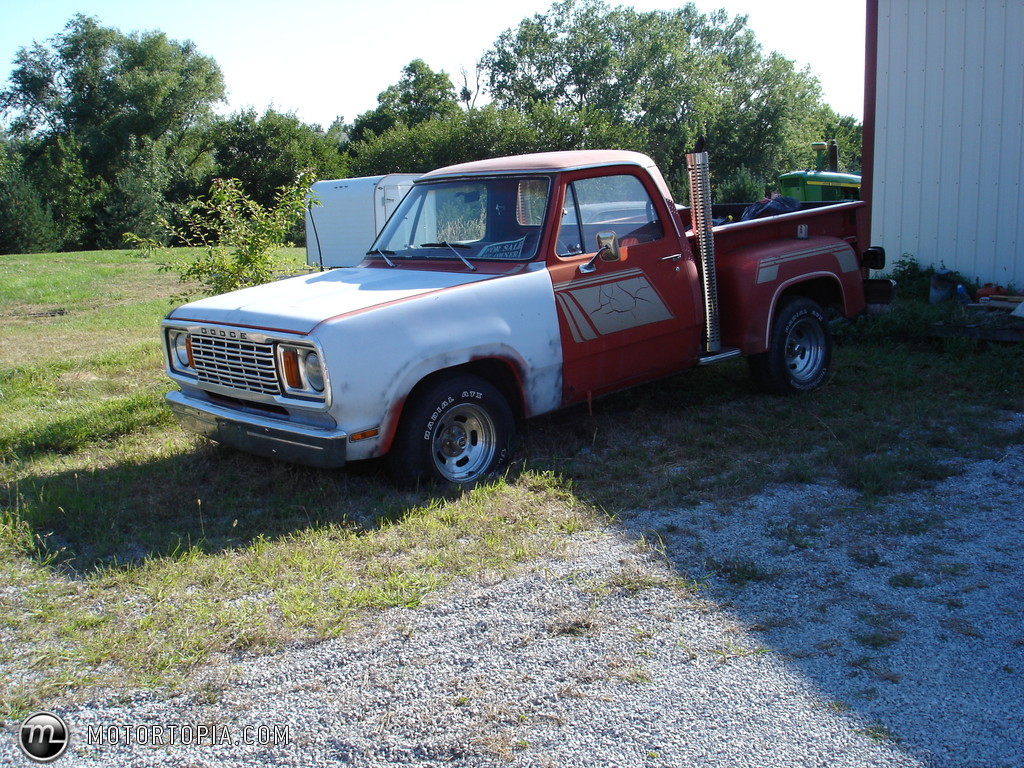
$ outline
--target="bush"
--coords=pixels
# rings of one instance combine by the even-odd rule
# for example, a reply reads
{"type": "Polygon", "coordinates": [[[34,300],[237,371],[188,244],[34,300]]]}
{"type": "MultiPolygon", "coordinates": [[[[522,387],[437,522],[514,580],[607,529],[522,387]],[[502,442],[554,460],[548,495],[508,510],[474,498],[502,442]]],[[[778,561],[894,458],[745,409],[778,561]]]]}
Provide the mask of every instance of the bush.
{"type": "Polygon", "coordinates": [[[768,186],[763,179],[755,176],[746,166],[742,166],[717,185],[715,198],[717,202],[728,203],[754,202],[760,200],[766,196],[768,186]]]}
{"type": "MultiPolygon", "coordinates": [[[[853,324],[842,324],[836,328],[836,339],[842,342],[897,343],[918,342],[932,339],[930,328],[935,323],[962,323],[971,318],[967,309],[953,296],[945,300],[934,303],[930,301],[932,281],[938,270],[933,266],[922,267],[912,254],[902,254],[886,275],[897,283],[895,298],[885,311],[880,314],[858,318],[853,324]]],[[[959,273],[950,271],[946,277],[953,286],[963,284],[971,292],[974,286],[959,273]]]]}
{"type": "MultiPolygon", "coordinates": [[[[899,296],[928,301],[930,296],[932,281],[939,269],[945,270],[944,264],[937,268],[933,266],[922,267],[912,254],[904,253],[896,262],[889,273],[889,277],[896,281],[899,296]]],[[[958,272],[946,270],[946,280],[954,286],[963,284],[972,295],[976,285],[958,272]]]]}
{"type": "MultiPolygon", "coordinates": [[[[181,257],[172,259],[163,269],[179,272],[181,281],[187,283],[199,282],[212,295],[268,282],[274,278],[275,252],[289,245],[287,238],[309,203],[308,192],[313,179],[312,172],[303,171],[291,184],[281,187],[272,206],[264,207],[243,192],[237,179],[215,179],[207,199],[194,198],[180,208],[182,224],[174,227],[164,218],[162,222],[171,240],[201,251],[193,258],[181,257]]],[[[162,249],[162,245],[150,237],[127,232],[124,239],[151,254],[162,249]]],[[[184,292],[182,296],[192,295],[197,289],[193,288],[184,292]]]]}
{"type": "Polygon", "coordinates": [[[52,214],[36,188],[20,172],[12,170],[0,177],[0,253],[34,253],[55,251],[59,245],[59,239],[52,214]]]}

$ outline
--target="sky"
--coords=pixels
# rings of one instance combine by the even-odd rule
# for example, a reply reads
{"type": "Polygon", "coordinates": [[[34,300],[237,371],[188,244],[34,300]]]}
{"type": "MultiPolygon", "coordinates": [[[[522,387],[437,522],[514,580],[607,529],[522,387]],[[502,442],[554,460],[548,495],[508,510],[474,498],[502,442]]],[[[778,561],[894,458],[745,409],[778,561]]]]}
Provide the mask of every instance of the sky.
{"type": "MultiPolygon", "coordinates": [[[[403,66],[420,57],[434,70],[447,72],[458,90],[464,69],[472,78],[476,62],[504,30],[515,27],[522,19],[549,12],[554,0],[521,0],[515,3],[490,3],[479,0],[296,0],[292,5],[275,0],[177,0],[155,3],[132,0],[5,0],[0,29],[0,77],[5,84],[19,48],[49,41],[77,12],[96,17],[102,25],[128,32],[160,30],[173,40],[192,40],[200,53],[212,57],[223,71],[229,102],[220,108],[224,114],[247,108],[293,113],[305,123],[327,127],[339,116],[348,121],[377,106],[377,95],[400,79],[403,66]]],[[[766,51],[776,51],[815,74],[822,83],[825,99],[838,113],[862,119],[865,12],[865,0],[694,0],[703,13],[723,7],[731,17],[742,13],[766,51]]],[[[642,11],[682,7],[686,0],[609,0],[610,6],[627,5],[642,11]]]]}

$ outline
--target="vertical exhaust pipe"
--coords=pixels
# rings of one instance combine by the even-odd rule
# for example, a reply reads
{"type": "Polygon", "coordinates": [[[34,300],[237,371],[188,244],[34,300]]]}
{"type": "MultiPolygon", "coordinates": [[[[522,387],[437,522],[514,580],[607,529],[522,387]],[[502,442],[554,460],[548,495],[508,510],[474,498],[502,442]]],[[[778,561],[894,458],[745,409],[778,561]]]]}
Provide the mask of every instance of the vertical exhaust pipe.
{"type": "Polygon", "coordinates": [[[837,142],[832,138],[828,143],[828,171],[835,173],[839,171],[839,152],[837,142]]]}
{"type": "Polygon", "coordinates": [[[695,151],[686,155],[689,177],[692,225],[697,241],[703,275],[703,286],[705,313],[705,335],[704,354],[715,355],[720,352],[720,325],[713,236],[712,232],[711,199],[708,154],[703,151],[704,142],[702,137],[698,142],[695,151]]]}

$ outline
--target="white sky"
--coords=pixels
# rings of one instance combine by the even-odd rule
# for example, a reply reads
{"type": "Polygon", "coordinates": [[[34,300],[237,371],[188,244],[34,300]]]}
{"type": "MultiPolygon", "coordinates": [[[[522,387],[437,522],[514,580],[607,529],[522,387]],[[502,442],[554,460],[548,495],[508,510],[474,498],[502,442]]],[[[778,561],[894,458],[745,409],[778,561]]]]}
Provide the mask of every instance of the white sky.
{"type": "MultiPolygon", "coordinates": [[[[0,18],[0,77],[6,83],[18,48],[46,41],[59,32],[77,11],[96,17],[101,24],[125,32],[159,30],[175,40],[192,40],[202,54],[213,57],[222,69],[230,98],[225,113],[252,106],[261,112],[269,106],[325,128],[339,115],[349,121],[377,105],[377,94],[398,81],[404,64],[421,57],[432,69],[446,71],[458,89],[463,67],[472,75],[477,58],[492,47],[499,34],[525,18],[550,11],[552,0],[522,0],[516,4],[490,3],[479,0],[401,0],[300,0],[288,6],[275,0],[177,0],[167,3],[149,3],[138,0],[6,0],[0,18]]],[[[865,0],[694,0],[702,12],[723,8],[732,16],[748,14],[748,24],[767,51],[776,50],[802,67],[807,66],[822,82],[826,100],[838,113],[862,118],[865,11],[865,0]]],[[[609,5],[629,5],[641,11],[682,7],[686,0],[609,0],[609,5]]]]}

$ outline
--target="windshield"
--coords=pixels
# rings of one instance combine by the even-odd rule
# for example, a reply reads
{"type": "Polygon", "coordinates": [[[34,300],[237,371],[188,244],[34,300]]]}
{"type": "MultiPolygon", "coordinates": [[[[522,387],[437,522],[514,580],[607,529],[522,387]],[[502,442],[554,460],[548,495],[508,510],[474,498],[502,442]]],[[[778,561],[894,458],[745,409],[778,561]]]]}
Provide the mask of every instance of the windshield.
{"type": "Polygon", "coordinates": [[[496,177],[420,183],[414,186],[373,244],[370,253],[389,259],[414,258],[459,259],[468,262],[480,260],[523,261],[532,259],[537,251],[550,186],[547,178],[496,177]]]}

